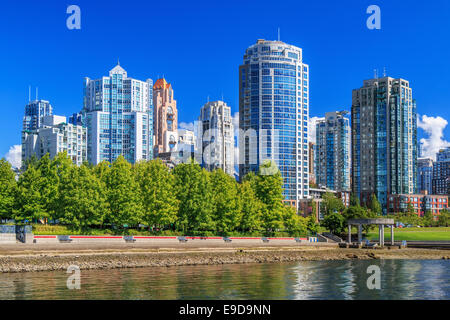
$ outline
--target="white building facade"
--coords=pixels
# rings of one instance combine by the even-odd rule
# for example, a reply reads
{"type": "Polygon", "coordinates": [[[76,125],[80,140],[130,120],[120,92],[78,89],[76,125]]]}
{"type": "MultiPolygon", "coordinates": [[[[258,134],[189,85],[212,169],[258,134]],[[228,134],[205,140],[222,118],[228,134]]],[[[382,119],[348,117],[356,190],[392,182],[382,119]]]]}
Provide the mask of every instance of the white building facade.
{"type": "Polygon", "coordinates": [[[134,163],[140,160],[149,160],[153,158],[153,82],[150,78],[144,82],[128,77],[126,72],[119,64],[109,72],[109,77],[93,80],[85,77],[84,92],[84,101],[83,116],[88,132],[88,161],[93,164],[97,164],[103,161],[113,162],[120,154],[130,163],[134,163]]]}
{"type": "Polygon", "coordinates": [[[42,158],[45,154],[49,154],[50,158],[54,158],[59,153],[66,152],[75,165],[80,165],[87,160],[87,132],[86,128],[80,125],[76,125],[67,123],[66,117],[62,116],[50,115],[52,116],[43,116],[40,127],[34,130],[24,130],[22,133],[22,165],[34,155],[38,159],[42,158]]]}
{"type": "Polygon", "coordinates": [[[198,125],[199,143],[199,148],[203,156],[202,166],[210,170],[221,168],[228,174],[234,176],[234,131],[231,114],[231,109],[224,101],[213,101],[205,104],[201,109],[198,125]]]}

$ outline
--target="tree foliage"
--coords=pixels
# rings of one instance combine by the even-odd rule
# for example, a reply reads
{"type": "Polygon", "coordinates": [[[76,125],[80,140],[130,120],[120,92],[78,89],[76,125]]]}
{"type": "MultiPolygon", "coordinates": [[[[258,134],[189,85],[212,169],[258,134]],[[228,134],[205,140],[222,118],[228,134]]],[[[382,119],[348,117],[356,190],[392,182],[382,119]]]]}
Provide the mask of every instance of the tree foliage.
{"type": "Polygon", "coordinates": [[[60,223],[80,232],[88,231],[93,228],[111,228],[125,230],[129,228],[149,228],[153,230],[170,230],[190,235],[230,235],[234,233],[264,235],[288,234],[292,236],[299,236],[317,232],[318,226],[314,216],[305,218],[298,215],[295,209],[285,203],[283,193],[283,182],[280,171],[273,162],[267,162],[262,165],[258,173],[250,173],[239,183],[220,169],[210,172],[202,168],[195,162],[179,165],[170,171],[161,160],[142,161],[132,165],[120,156],[112,163],[102,162],[97,165],[83,164],[79,166],[74,165],[66,153],[60,153],[53,160],[47,155],[38,160],[34,158],[26,162],[17,181],[10,165],[4,160],[0,160],[0,213],[2,218],[14,218],[18,223],[25,222],[60,223]]]}
{"type": "Polygon", "coordinates": [[[9,162],[2,158],[0,161],[0,218],[11,218],[11,215],[14,203],[14,192],[16,185],[15,175],[9,162]]]}

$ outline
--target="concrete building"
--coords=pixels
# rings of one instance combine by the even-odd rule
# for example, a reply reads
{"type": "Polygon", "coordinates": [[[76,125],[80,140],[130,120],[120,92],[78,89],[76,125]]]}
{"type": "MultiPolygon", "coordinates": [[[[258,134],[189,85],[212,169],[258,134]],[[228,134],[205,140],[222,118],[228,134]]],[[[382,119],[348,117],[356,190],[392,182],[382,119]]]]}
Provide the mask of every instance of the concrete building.
{"type": "Polygon", "coordinates": [[[243,63],[239,68],[239,174],[241,179],[250,171],[257,172],[260,167],[266,160],[276,164],[283,178],[283,195],[286,202],[293,206],[298,207],[298,200],[309,197],[309,161],[308,138],[309,104],[309,66],[303,62],[303,53],[301,48],[279,41],[257,40],[257,43],[249,47],[244,54],[243,63]]]}
{"type": "Polygon", "coordinates": [[[410,203],[416,214],[423,217],[426,211],[430,211],[434,216],[438,216],[442,210],[447,210],[449,206],[448,205],[448,196],[444,195],[413,194],[392,194],[388,196],[388,213],[392,213],[407,212],[410,203]]]}
{"type": "Polygon", "coordinates": [[[191,146],[192,150],[193,151],[197,149],[197,138],[194,132],[194,131],[189,130],[185,129],[178,129],[178,145],[183,145],[183,144],[191,146]]]}
{"type": "Polygon", "coordinates": [[[153,82],[150,78],[144,82],[128,77],[127,73],[119,64],[110,71],[109,75],[96,80],[85,78],[84,89],[84,101],[83,116],[88,132],[88,161],[93,164],[97,164],[103,161],[113,162],[120,154],[130,163],[134,163],[140,160],[149,160],[153,158],[152,150],[153,144],[153,82]]]}
{"type": "Polygon", "coordinates": [[[209,170],[213,170],[221,167],[228,175],[234,176],[234,129],[231,114],[231,109],[224,101],[213,101],[205,104],[201,109],[198,123],[199,127],[198,131],[200,142],[199,148],[203,157],[202,166],[209,170]]]}
{"type": "Polygon", "coordinates": [[[87,160],[87,132],[86,128],[80,125],[67,124],[66,117],[62,116],[50,115],[52,116],[44,116],[41,121],[40,127],[34,130],[23,130],[22,135],[22,164],[34,155],[38,160],[48,153],[50,158],[54,158],[58,153],[65,151],[75,165],[80,165],[87,160]]]}
{"type": "Polygon", "coordinates": [[[433,160],[430,158],[420,158],[417,160],[418,168],[418,173],[417,182],[418,186],[417,189],[419,193],[422,193],[426,191],[429,194],[433,194],[432,186],[433,170],[433,160]]]}
{"type": "Polygon", "coordinates": [[[353,90],[352,99],[352,188],[355,195],[360,198],[361,205],[369,203],[372,194],[376,195],[383,209],[383,213],[386,213],[388,194],[412,194],[416,192],[417,178],[417,125],[416,104],[408,81],[400,78],[383,77],[364,81],[361,88],[353,90]]]}
{"type": "Polygon", "coordinates": [[[25,114],[23,118],[23,130],[29,130],[29,131],[38,129],[41,125],[44,116],[48,116],[53,114],[53,109],[49,101],[43,100],[35,100],[28,103],[25,108],[25,114]]]}
{"type": "Polygon", "coordinates": [[[316,122],[316,136],[315,169],[316,183],[320,186],[325,186],[330,189],[337,191],[349,191],[351,187],[350,182],[351,154],[350,145],[350,130],[349,119],[345,117],[346,111],[339,112],[327,112],[324,119],[316,122]]]}
{"type": "Polygon", "coordinates": [[[155,136],[154,151],[154,156],[158,158],[158,154],[175,151],[178,139],[178,117],[176,100],[174,98],[174,93],[171,84],[164,79],[158,79],[153,86],[153,94],[154,116],[153,128],[155,136]]]}
{"type": "Polygon", "coordinates": [[[433,167],[432,188],[433,194],[446,195],[450,194],[450,147],[445,149],[441,149],[436,155],[436,161],[433,167]]]}

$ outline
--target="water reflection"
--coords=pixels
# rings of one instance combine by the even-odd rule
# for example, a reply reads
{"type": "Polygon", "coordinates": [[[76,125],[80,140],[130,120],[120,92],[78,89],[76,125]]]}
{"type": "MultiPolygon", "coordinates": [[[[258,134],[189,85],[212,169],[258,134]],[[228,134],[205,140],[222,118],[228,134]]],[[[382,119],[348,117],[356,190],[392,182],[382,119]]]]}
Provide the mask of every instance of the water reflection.
{"type": "Polygon", "coordinates": [[[450,299],[450,261],[440,260],[370,260],[364,261],[348,260],[346,261],[309,261],[285,264],[253,264],[206,266],[190,266],[163,268],[118,269],[81,271],[81,290],[67,290],[66,283],[68,275],[64,272],[50,272],[11,274],[0,274],[0,299],[450,299]],[[368,276],[367,267],[373,264],[378,265],[381,270],[381,290],[368,290],[366,283],[368,276]]]}

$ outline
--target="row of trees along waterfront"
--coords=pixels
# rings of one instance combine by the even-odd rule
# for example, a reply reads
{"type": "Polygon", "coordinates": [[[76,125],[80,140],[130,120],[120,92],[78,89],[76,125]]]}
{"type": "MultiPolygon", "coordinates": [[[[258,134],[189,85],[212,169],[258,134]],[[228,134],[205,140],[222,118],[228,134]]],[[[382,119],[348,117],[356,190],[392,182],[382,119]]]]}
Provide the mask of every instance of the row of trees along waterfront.
{"type": "Polygon", "coordinates": [[[66,153],[60,153],[52,161],[47,154],[39,160],[33,159],[27,161],[17,180],[9,163],[3,159],[0,160],[0,215],[2,219],[13,219],[18,223],[55,221],[79,232],[95,229],[115,229],[115,232],[131,232],[131,229],[162,230],[189,235],[226,235],[239,234],[300,236],[318,230],[313,217],[304,218],[296,214],[295,209],[283,203],[281,173],[277,170],[271,175],[262,174],[261,170],[273,170],[272,163],[265,163],[257,174],[249,173],[240,184],[220,169],[212,172],[203,169],[196,163],[181,164],[170,170],[159,160],[144,161],[131,165],[121,155],[114,163],[103,162],[95,166],[84,164],[80,166],[74,165],[66,153]]]}

